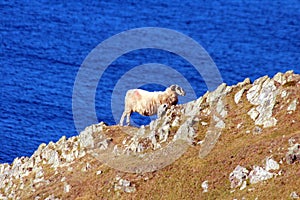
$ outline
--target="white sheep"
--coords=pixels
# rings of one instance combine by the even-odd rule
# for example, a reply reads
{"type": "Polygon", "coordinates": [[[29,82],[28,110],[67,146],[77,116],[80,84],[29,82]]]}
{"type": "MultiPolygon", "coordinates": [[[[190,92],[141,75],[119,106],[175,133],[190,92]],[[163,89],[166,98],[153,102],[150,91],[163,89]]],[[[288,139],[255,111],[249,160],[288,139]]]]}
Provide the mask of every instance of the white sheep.
{"type": "Polygon", "coordinates": [[[125,108],[119,123],[122,127],[125,116],[127,116],[126,122],[128,126],[130,123],[130,116],[132,112],[137,112],[142,115],[147,116],[151,116],[157,114],[158,108],[160,106],[165,103],[168,107],[172,105],[176,105],[178,101],[178,95],[184,96],[185,92],[182,88],[177,85],[171,85],[170,87],[166,88],[166,90],[165,91],[161,91],[151,92],[145,90],[139,89],[132,89],[127,91],[125,98],[125,108]]]}

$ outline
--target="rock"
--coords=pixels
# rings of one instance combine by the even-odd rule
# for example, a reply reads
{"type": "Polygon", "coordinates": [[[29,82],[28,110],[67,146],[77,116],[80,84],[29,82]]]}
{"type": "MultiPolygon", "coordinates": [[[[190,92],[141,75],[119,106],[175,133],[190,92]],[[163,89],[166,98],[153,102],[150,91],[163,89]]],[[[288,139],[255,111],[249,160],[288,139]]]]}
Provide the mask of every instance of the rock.
{"type": "Polygon", "coordinates": [[[254,166],[252,171],[250,172],[249,177],[250,183],[253,184],[269,179],[273,177],[273,173],[271,173],[259,166],[254,166]]]}
{"type": "Polygon", "coordinates": [[[246,96],[249,102],[254,105],[258,105],[260,104],[258,100],[258,96],[259,96],[262,85],[268,78],[269,80],[269,77],[267,76],[263,76],[265,77],[262,77],[254,81],[253,85],[248,91],[246,96]]]}
{"type": "Polygon", "coordinates": [[[289,105],[287,109],[287,111],[296,111],[297,106],[298,102],[298,99],[294,99],[289,105]]]}
{"type": "Polygon", "coordinates": [[[144,125],[140,125],[142,126],[138,129],[137,134],[137,135],[142,136],[145,134],[145,126],[144,125]]]}
{"type": "Polygon", "coordinates": [[[265,169],[268,171],[273,170],[278,170],[280,168],[278,163],[273,159],[271,158],[267,158],[266,161],[265,165],[265,169]]]}
{"type": "Polygon", "coordinates": [[[161,146],[157,141],[155,136],[155,132],[153,130],[150,135],[149,134],[148,138],[151,142],[153,146],[154,151],[155,150],[161,147],[161,146]]]}
{"type": "Polygon", "coordinates": [[[295,142],[296,142],[295,138],[291,138],[288,140],[289,146],[294,146],[295,142]]]}
{"type": "Polygon", "coordinates": [[[201,97],[196,100],[195,100],[183,105],[183,110],[182,114],[186,116],[195,116],[199,114],[200,112],[200,107],[204,99],[204,96],[209,94],[208,92],[203,96],[201,97]]]}
{"type": "Polygon", "coordinates": [[[82,146],[86,148],[94,148],[94,140],[92,135],[93,131],[92,133],[92,127],[90,126],[85,129],[85,130],[81,132],[79,136],[79,140],[82,146]]]}
{"type": "Polygon", "coordinates": [[[96,175],[98,175],[102,174],[102,171],[100,170],[96,172],[96,175]]]}
{"type": "Polygon", "coordinates": [[[244,81],[237,84],[238,87],[243,87],[251,83],[251,82],[249,78],[245,78],[247,79],[244,79],[244,81]]]}
{"type": "Polygon", "coordinates": [[[105,139],[99,142],[98,141],[97,147],[101,150],[106,150],[108,147],[111,141],[111,139],[109,138],[107,139],[105,139]]]}
{"type": "Polygon", "coordinates": [[[58,198],[54,196],[56,195],[53,194],[51,195],[49,195],[49,196],[44,199],[46,200],[61,200],[58,198]]]}
{"type": "Polygon", "coordinates": [[[194,131],[193,126],[194,122],[192,118],[188,118],[179,128],[173,138],[173,141],[179,140],[183,140],[188,142],[188,143],[192,144],[195,136],[195,129],[194,131]]]}
{"type": "Polygon", "coordinates": [[[248,113],[253,120],[255,120],[255,125],[261,125],[265,128],[271,127],[276,125],[277,121],[273,116],[272,118],[272,112],[276,102],[277,91],[273,80],[265,76],[255,81],[253,86],[251,87],[247,93],[247,98],[250,103],[258,107],[252,108],[248,113]]]}
{"type": "Polygon", "coordinates": [[[89,162],[85,163],[86,164],[82,167],[81,171],[84,172],[91,168],[91,166],[89,162]]]}
{"type": "Polygon", "coordinates": [[[114,191],[122,190],[127,193],[132,193],[136,191],[136,189],[134,185],[132,185],[130,181],[123,179],[120,177],[116,177],[117,182],[114,186],[114,191]]]}
{"type": "Polygon", "coordinates": [[[281,98],[283,98],[287,97],[287,91],[283,90],[281,93],[281,98]]]}
{"type": "Polygon", "coordinates": [[[179,120],[180,122],[180,120],[179,116],[176,116],[171,125],[172,127],[176,127],[180,125],[179,120]]]}
{"type": "Polygon", "coordinates": [[[235,94],[234,99],[235,103],[238,104],[245,90],[245,88],[242,88],[240,91],[235,94]]]}
{"type": "Polygon", "coordinates": [[[290,195],[291,198],[294,199],[299,199],[300,198],[296,191],[293,191],[290,195]]]}
{"type": "Polygon", "coordinates": [[[260,134],[261,134],[262,130],[259,126],[255,126],[253,130],[253,134],[257,135],[260,134]]]}
{"type": "Polygon", "coordinates": [[[201,125],[203,126],[207,126],[209,124],[207,122],[201,121],[201,125]]]}
{"type": "Polygon", "coordinates": [[[263,127],[263,128],[267,128],[275,126],[277,123],[277,119],[273,117],[272,117],[268,119],[267,119],[262,123],[263,127]]]}
{"type": "Polygon", "coordinates": [[[168,138],[170,127],[170,126],[171,125],[167,124],[165,125],[164,125],[160,128],[158,130],[158,134],[160,143],[166,142],[168,138]]]}
{"type": "Polygon", "coordinates": [[[246,188],[247,184],[246,180],[245,182],[244,180],[240,188],[240,190],[244,190],[246,188]]]}
{"type": "Polygon", "coordinates": [[[284,85],[287,81],[283,73],[279,72],[273,77],[273,80],[281,84],[282,85],[284,85]]]}
{"type": "Polygon", "coordinates": [[[286,162],[289,164],[291,164],[297,161],[300,162],[300,144],[296,143],[298,144],[296,144],[288,149],[288,151],[285,157],[286,158],[286,162]]]}
{"type": "Polygon", "coordinates": [[[71,186],[69,184],[65,183],[64,186],[64,192],[66,193],[70,192],[71,186]]]}
{"type": "MultiPolygon", "coordinates": [[[[130,152],[137,153],[141,152],[145,149],[144,148],[142,144],[141,145],[139,141],[139,137],[140,136],[136,135],[134,136],[133,136],[129,142],[129,144],[125,145],[126,147],[124,151],[125,153],[129,154],[130,152]]],[[[155,139],[155,141],[153,140],[153,143],[157,144],[157,142],[154,134],[153,138],[150,134],[151,139],[155,139]]]]}
{"type": "Polygon", "coordinates": [[[132,193],[136,192],[136,188],[134,187],[125,187],[124,190],[124,192],[128,193],[132,193]]]}
{"type": "Polygon", "coordinates": [[[255,122],[256,125],[263,125],[265,129],[266,128],[271,126],[275,126],[277,121],[275,118],[272,118],[272,111],[275,105],[276,101],[276,88],[274,85],[274,81],[270,80],[269,83],[267,80],[263,85],[263,87],[258,98],[257,102],[259,102],[260,103],[256,109],[260,114],[259,115],[255,122]]]}
{"type": "Polygon", "coordinates": [[[165,115],[168,108],[168,105],[167,104],[163,104],[159,106],[157,112],[157,117],[160,118],[164,116],[165,115]]]}
{"type": "Polygon", "coordinates": [[[208,181],[207,179],[206,181],[202,182],[201,186],[203,189],[203,193],[209,192],[208,191],[208,186],[209,188],[208,181]]]}
{"type": "Polygon", "coordinates": [[[252,107],[248,113],[247,113],[253,121],[255,121],[259,115],[259,113],[254,106],[253,109],[252,107]]]}
{"type": "Polygon", "coordinates": [[[209,93],[207,97],[207,102],[210,103],[211,103],[219,99],[220,97],[224,95],[224,92],[227,86],[226,87],[226,83],[222,83],[215,91],[209,93]]]}
{"type": "Polygon", "coordinates": [[[231,188],[235,188],[239,187],[243,184],[243,180],[244,181],[248,178],[248,174],[249,172],[246,168],[242,167],[239,164],[234,170],[234,171],[230,173],[229,179],[231,183],[231,188]]]}
{"type": "Polygon", "coordinates": [[[224,118],[226,115],[227,117],[227,110],[226,112],[225,107],[221,98],[220,98],[217,103],[216,108],[216,110],[221,117],[224,118]]]}
{"type": "Polygon", "coordinates": [[[223,120],[220,120],[216,123],[215,127],[221,129],[225,128],[226,125],[223,120]]]}

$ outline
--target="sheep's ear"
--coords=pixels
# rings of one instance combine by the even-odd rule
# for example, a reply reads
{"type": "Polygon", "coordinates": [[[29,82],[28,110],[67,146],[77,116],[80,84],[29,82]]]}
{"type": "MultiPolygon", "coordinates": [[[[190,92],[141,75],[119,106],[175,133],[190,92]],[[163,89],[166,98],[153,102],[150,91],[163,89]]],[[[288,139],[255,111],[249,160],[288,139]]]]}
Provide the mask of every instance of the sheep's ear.
{"type": "Polygon", "coordinates": [[[177,85],[171,85],[170,88],[172,91],[175,91],[177,87],[175,86],[177,85]]]}

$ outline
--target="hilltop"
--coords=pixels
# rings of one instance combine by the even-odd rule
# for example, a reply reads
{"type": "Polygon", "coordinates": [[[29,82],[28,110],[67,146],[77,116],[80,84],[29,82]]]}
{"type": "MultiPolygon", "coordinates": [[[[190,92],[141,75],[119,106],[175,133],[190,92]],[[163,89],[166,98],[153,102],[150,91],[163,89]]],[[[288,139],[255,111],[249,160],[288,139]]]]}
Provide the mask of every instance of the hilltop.
{"type": "Polygon", "coordinates": [[[175,106],[167,110],[160,110],[158,118],[146,126],[139,127],[132,127],[108,126],[103,122],[89,126],[77,136],[69,138],[63,137],[55,143],[41,144],[31,157],[16,158],[12,164],[0,164],[0,199],[290,199],[300,198],[300,111],[299,107],[300,99],[300,75],[289,71],[285,73],[279,73],[272,77],[264,76],[251,83],[249,79],[232,86],[227,86],[224,82],[215,91],[209,92],[194,101],[175,106]]]}

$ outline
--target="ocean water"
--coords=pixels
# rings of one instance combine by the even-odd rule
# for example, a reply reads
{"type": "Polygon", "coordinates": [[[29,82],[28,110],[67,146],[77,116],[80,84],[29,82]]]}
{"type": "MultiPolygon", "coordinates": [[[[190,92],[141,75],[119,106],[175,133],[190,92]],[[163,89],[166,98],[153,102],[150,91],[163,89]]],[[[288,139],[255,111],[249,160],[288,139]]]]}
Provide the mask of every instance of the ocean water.
{"type": "MultiPolygon", "coordinates": [[[[1,35],[0,96],[0,163],[7,162],[12,162],[15,157],[30,156],[42,142],[56,141],[63,135],[69,137],[78,134],[74,122],[72,108],[72,97],[74,85],[78,71],[85,58],[98,44],[116,34],[130,29],[144,27],[160,27],[175,30],[192,38],[200,44],[209,54],[218,68],[224,82],[231,85],[243,80],[248,76],[252,80],[265,75],[273,76],[278,72],[284,72],[291,69],[300,74],[300,4],[299,0],[275,1],[258,0],[248,1],[193,1],[188,3],[180,1],[159,1],[143,2],[133,1],[87,2],[71,1],[67,2],[55,1],[4,1],[0,2],[1,35]]],[[[171,53],[155,49],[140,49],[123,55],[112,63],[104,72],[99,82],[95,97],[95,108],[98,121],[103,121],[109,124],[115,124],[111,109],[111,99],[113,90],[119,79],[129,70],[136,66],[146,63],[159,63],[173,67],[189,81],[198,97],[205,93],[207,87],[201,76],[193,68],[191,64],[179,56],[171,53]]],[[[134,114],[132,119],[139,125],[149,123],[151,119],[134,114]]],[[[148,84],[141,87],[150,90],[161,90],[165,88],[158,84],[148,84]]]]}

